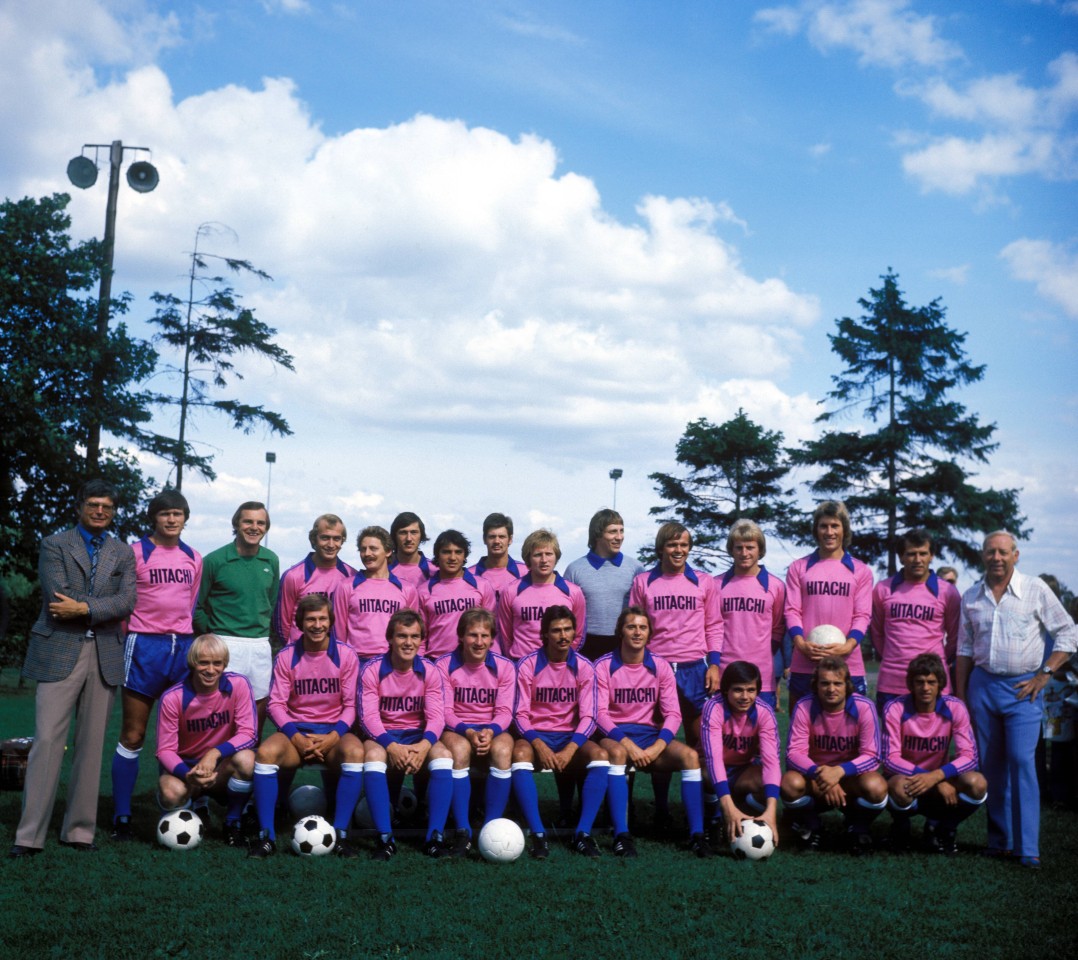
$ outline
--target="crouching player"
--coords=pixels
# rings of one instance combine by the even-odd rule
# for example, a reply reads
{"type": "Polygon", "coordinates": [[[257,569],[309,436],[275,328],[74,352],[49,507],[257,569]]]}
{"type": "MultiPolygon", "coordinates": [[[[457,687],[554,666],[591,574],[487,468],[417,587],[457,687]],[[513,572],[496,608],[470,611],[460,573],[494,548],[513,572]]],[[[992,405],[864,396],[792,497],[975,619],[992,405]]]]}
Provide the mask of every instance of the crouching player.
{"type": "Polygon", "coordinates": [[[159,800],[163,809],[170,810],[205,801],[209,794],[226,794],[225,838],[228,846],[242,846],[241,814],[250,794],[255,755],[256,708],[250,684],[242,675],[225,671],[229,660],[229,647],[215,634],[205,634],[194,640],[187,654],[190,676],[163,693],[158,710],[156,755],[162,769],[159,779],[159,800]]]}
{"type": "Polygon", "coordinates": [[[733,661],[726,666],[720,679],[720,694],[707,702],[702,718],[701,739],[709,777],[718,795],[726,842],[731,843],[741,834],[743,819],[759,818],[769,825],[776,845],[779,841],[777,812],[781,773],[776,719],[772,706],[761,697],[762,676],[758,665],[745,661],[733,661]]]}
{"type": "Polygon", "coordinates": [[[640,772],[657,773],[681,772],[681,795],[689,825],[691,851],[701,858],[712,854],[704,836],[702,782],[699,757],[695,750],[674,739],[682,721],[675,676],[668,662],[651,654],[647,647],[651,632],[651,619],[641,607],[627,607],[619,616],[614,630],[620,646],[595,662],[599,743],[609,756],[608,803],[615,834],[613,851],[616,856],[635,857],[637,853],[628,829],[628,790],[626,770],[628,764],[640,772]]]}
{"type": "Polygon", "coordinates": [[[911,819],[916,812],[927,817],[924,838],[926,849],[951,856],[957,852],[956,834],[959,823],[974,813],[986,801],[987,781],[977,770],[978,756],[968,711],[960,699],[940,693],[948,681],[942,659],[937,654],[923,654],[914,658],[907,669],[906,682],[910,694],[888,703],[884,716],[884,769],[889,778],[888,785],[893,822],[891,832],[892,843],[897,849],[908,845],[911,819]],[[955,756],[949,760],[952,746],[955,756]]]}
{"type": "Polygon", "coordinates": [[[606,793],[609,768],[608,754],[589,738],[595,727],[596,694],[593,664],[572,649],[577,635],[577,620],[569,606],[554,604],[543,612],[540,628],[541,648],[524,657],[518,664],[516,724],[520,737],[513,747],[512,788],[532,833],[531,857],[542,860],[550,853],[539,809],[534,773],[535,764],[558,775],[584,773],[580,814],[572,844],[574,851],[591,858],[601,855],[590,832],[606,793]]]}
{"type": "Polygon", "coordinates": [[[513,740],[508,730],[512,719],[516,688],[516,670],[513,662],[492,652],[495,620],[489,610],[477,606],[462,613],[457,624],[458,648],[436,662],[443,675],[445,695],[445,729],[440,740],[451,751],[453,762],[452,811],[457,830],[454,852],[461,856],[470,850],[472,833],[468,817],[471,794],[470,766],[475,763],[489,767],[485,796],[485,822],[502,817],[510,795],[513,740]]]}
{"type": "Polygon", "coordinates": [[[307,763],[325,764],[340,774],[336,790],[333,824],[337,832],[336,854],[352,858],[358,854],[348,841],[347,831],[363,785],[363,745],[349,730],[355,721],[359,663],[352,648],[332,638],[333,613],[328,597],[314,592],[298,599],[294,621],[302,636],[284,648],[276,657],[269,696],[268,714],[279,730],[258,747],[254,772],[254,797],[261,832],[248,851],[249,858],[266,858],[275,852],[274,814],[278,793],[278,772],[282,767],[290,772],[307,763]]]}
{"type": "Polygon", "coordinates": [[[868,827],[887,803],[887,783],[879,771],[881,744],[875,706],[866,697],[856,694],[848,665],[840,656],[826,656],[819,661],[811,678],[811,694],[799,700],[792,711],[787,744],[787,770],[781,781],[781,797],[793,820],[793,829],[811,849],[820,849],[822,838],[819,811],[839,807],[846,817],[848,850],[855,855],[873,851],[868,827]]]}
{"type": "Polygon", "coordinates": [[[426,766],[430,773],[425,854],[437,859],[454,854],[443,838],[453,790],[452,771],[453,761],[448,748],[438,740],[444,729],[444,695],[441,671],[418,655],[424,639],[424,625],[417,611],[405,608],[392,615],[387,626],[388,653],[364,664],[361,681],[362,723],[365,733],[365,778],[367,802],[379,839],[371,858],[387,862],[397,851],[392,829],[388,774],[399,784],[405,775],[418,773],[426,766]]]}

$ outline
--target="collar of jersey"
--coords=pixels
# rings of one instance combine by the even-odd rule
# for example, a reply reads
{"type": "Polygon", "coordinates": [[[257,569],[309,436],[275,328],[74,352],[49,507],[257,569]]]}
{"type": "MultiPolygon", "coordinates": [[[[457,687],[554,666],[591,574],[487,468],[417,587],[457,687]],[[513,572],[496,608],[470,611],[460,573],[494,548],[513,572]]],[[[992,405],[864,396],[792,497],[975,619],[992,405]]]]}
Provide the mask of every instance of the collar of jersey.
{"type": "MultiPolygon", "coordinates": [[[[759,571],[755,578],[761,585],[764,591],[767,592],[769,584],[769,577],[768,573],[762,564],[759,571]]],[[[723,575],[722,586],[727,586],[731,580],[736,576],[733,567],[723,575]]]]}
{"type": "MultiPolygon", "coordinates": [[[[383,679],[395,670],[392,665],[391,655],[388,651],[382,658],[379,669],[379,679],[383,679]]],[[[421,677],[425,677],[426,667],[422,657],[417,654],[412,663],[412,669],[414,673],[421,677]]]]}
{"type": "MultiPolygon", "coordinates": [[[[849,552],[844,550],[843,555],[840,561],[851,573],[855,572],[854,562],[852,557],[849,552]]],[[[808,559],[807,568],[811,569],[816,563],[821,562],[821,558],[819,554],[819,547],[810,554],[808,559]]]]}
{"type": "MultiPolygon", "coordinates": [[[[609,672],[611,676],[620,668],[626,666],[620,655],[620,647],[611,652],[611,663],[609,672]]],[[[657,666],[654,658],[649,650],[645,649],[642,663],[648,671],[655,675],[657,674],[657,666]]]]}

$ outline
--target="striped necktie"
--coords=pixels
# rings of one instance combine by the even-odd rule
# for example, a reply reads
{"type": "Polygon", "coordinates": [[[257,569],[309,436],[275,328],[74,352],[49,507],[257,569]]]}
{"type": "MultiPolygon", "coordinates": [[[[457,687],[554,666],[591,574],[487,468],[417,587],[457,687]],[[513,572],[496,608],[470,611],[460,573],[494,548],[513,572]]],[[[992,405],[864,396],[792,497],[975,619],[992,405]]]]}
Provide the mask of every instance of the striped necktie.
{"type": "Polygon", "coordinates": [[[91,563],[89,588],[88,592],[92,597],[94,581],[98,564],[100,549],[104,542],[104,536],[96,535],[90,538],[90,549],[89,551],[91,563]]]}

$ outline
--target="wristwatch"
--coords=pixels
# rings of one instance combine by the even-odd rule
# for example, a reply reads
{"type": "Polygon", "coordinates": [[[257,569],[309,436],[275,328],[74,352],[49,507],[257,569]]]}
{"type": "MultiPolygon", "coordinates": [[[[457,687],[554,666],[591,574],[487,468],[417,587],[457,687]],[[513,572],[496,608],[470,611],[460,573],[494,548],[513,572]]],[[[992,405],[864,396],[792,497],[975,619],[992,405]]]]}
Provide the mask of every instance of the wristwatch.
{"type": "Polygon", "coordinates": [[[1054,669],[1046,664],[1040,669],[1040,673],[1044,675],[1049,676],[1054,673],[1054,669]]]}

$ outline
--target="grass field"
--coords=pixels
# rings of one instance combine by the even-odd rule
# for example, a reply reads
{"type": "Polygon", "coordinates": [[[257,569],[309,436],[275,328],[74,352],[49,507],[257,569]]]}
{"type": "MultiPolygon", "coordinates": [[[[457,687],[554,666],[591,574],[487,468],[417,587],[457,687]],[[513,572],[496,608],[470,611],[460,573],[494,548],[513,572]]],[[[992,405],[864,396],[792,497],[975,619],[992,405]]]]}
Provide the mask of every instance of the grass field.
{"type": "MultiPolygon", "coordinates": [[[[523,858],[503,867],[477,861],[430,861],[409,841],[391,863],[300,859],[284,852],[266,862],[249,861],[212,836],[196,851],[176,854],[150,843],[150,825],[155,820],[153,742],[147,742],[135,809],[145,825],[145,841],[116,847],[100,832],[101,852],[85,855],[56,845],[62,795],[45,854],[29,861],[3,861],[0,870],[0,941],[9,960],[178,957],[343,958],[516,957],[655,958],[715,955],[747,960],[786,958],[1073,958],[1078,929],[1078,813],[1046,810],[1042,822],[1043,871],[1037,873],[977,856],[985,837],[983,813],[963,826],[957,858],[881,853],[859,861],[837,851],[812,854],[785,848],[763,863],[740,863],[725,857],[699,862],[671,843],[640,840],[640,859],[586,861],[557,846],[546,863],[523,858]]],[[[14,673],[6,671],[0,689],[0,738],[33,733],[33,702],[31,692],[14,690],[14,673]]],[[[19,814],[21,794],[0,793],[0,850],[7,851],[19,814]]],[[[636,787],[642,822],[650,820],[650,789],[645,780],[636,787]]],[[[553,803],[552,778],[542,777],[544,798],[553,803]]],[[[107,795],[101,806],[101,823],[110,815],[107,795]]],[[[117,709],[107,743],[116,742],[117,709]]],[[[110,790],[107,755],[102,790],[110,790]]],[[[886,815],[874,830],[886,832],[886,815]]]]}

